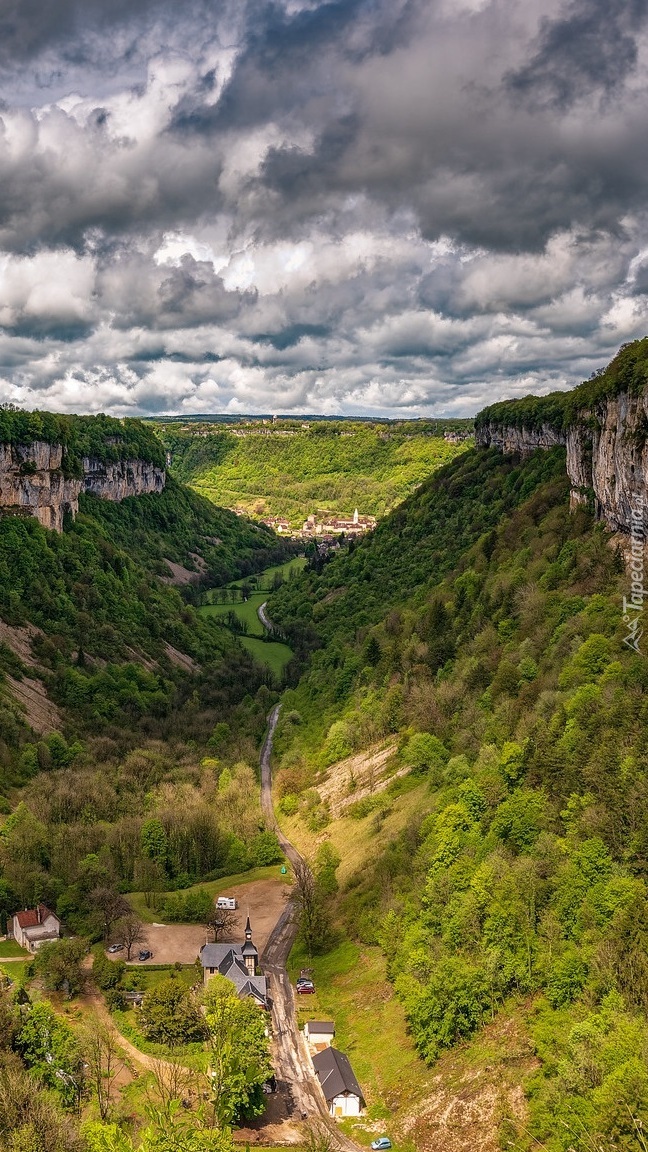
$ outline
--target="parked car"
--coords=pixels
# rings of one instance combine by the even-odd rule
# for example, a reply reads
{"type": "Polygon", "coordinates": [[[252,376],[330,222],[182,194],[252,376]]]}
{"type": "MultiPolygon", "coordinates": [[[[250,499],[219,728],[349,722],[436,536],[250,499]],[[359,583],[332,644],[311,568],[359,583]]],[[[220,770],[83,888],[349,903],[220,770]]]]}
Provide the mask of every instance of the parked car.
{"type": "Polygon", "coordinates": [[[312,979],[303,977],[299,977],[296,982],[296,987],[298,988],[306,986],[307,987],[314,987],[314,983],[312,979]]]}
{"type": "Polygon", "coordinates": [[[315,988],[314,984],[310,983],[310,984],[303,983],[296,985],[296,989],[298,994],[315,994],[315,988]]]}
{"type": "Polygon", "coordinates": [[[149,949],[140,950],[138,957],[139,961],[145,961],[153,958],[153,954],[149,949]]]}
{"type": "Polygon", "coordinates": [[[115,943],[108,948],[108,953],[113,954],[123,950],[124,945],[120,943],[115,943]]]}
{"type": "Polygon", "coordinates": [[[371,1143],[371,1148],[376,1152],[384,1152],[384,1151],[392,1148],[391,1140],[388,1137],[385,1136],[378,1138],[371,1143]]]}

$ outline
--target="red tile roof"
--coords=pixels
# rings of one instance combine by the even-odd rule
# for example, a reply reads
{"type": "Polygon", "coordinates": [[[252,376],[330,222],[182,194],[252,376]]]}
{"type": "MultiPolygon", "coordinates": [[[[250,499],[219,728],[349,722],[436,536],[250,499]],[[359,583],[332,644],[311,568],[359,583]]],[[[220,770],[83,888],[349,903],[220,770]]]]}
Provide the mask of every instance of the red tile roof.
{"type": "Polygon", "coordinates": [[[43,904],[39,904],[38,909],[26,909],[17,913],[15,918],[22,929],[36,927],[50,916],[54,914],[43,904]],[[38,915],[40,910],[40,920],[38,915]]]}

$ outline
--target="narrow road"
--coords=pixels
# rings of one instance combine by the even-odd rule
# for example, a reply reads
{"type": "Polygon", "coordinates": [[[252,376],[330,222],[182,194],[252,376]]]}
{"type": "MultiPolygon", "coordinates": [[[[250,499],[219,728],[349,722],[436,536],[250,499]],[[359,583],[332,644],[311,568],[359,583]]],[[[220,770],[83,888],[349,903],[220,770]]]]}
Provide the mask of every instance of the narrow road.
{"type": "MultiPolygon", "coordinates": [[[[286,906],[270,935],[261,957],[262,967],[269,981],[272,1009],[274,1040],[274,1061],[276,1078],[290,1097],[296,1111],[296,1118],[307,1119],[317,1118],[329,1131],[336,1147],[345,1152],[359,1152],[359,1146],[340,1132],[329,1112],[319,1083],[311,1068],[297,1025],[293,990],[286,969],[286,963],[297,933],[294,901],[288,899],[286,906]]],[[[268,726],[260,757],[261,777],[261,804],[267,827],[275,831],[283,851],[293,865],[303,861],[302,856],[283,834],[275,818],[272,800],[271,754],[273,738],[281,706],[276,704],[269,715],[268,726]]]]}
{"type": "Polygon", "coordinates": [[[257,614],[260,621],[265,628],[270,632],[276,632],[277,630],[267,614],[266,609],[267,601],[265,601],[257,608],[257,614]]]}

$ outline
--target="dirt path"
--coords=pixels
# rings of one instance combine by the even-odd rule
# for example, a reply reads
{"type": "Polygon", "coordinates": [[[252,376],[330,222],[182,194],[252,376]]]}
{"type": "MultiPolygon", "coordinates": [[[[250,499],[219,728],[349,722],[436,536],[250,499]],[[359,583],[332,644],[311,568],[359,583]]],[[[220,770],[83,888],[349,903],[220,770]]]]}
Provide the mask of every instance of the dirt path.
{"type": "Polygon", "coordinates": [[[141,1068],[150,1071],[162,1064],[166,1066],[167,1062],[157,1057],[153,1057],[142,1052],[134,1045],[119,1031],[106,1005],[102,994],[89,981],[79,999],[82,1004],[92,1010],[106,1026],[114,1037],[120,1049],[128,1059],[141,1068]]]}
{"type": "MultiPolygon", "coordinates": [[[[319,1082],[313,1072],[297,1024],[293,991],[286,968],[286,963],[297,933],[294,902],[290,898],[269,937],[261,958],[263,969],[269,980],[272,1003],[274,1062],[275,1073],[280,1089],[287,1099],[289,1115],[302,1120],[317,1118],[328,1130],[336,1147],[346,1152],[358,1152],[359,1146],[341,1133],[330,1115],[319,1082]]],[[[275,818],[272,800],[271,754],[273,738],[281,705],[276,705],[270,713],[268,727],[260,758],[261,774],[261,804],[267,826],[276,832],[283,851],[294,865],[304,861],[297,850],[283,834],[275,818]]]]}

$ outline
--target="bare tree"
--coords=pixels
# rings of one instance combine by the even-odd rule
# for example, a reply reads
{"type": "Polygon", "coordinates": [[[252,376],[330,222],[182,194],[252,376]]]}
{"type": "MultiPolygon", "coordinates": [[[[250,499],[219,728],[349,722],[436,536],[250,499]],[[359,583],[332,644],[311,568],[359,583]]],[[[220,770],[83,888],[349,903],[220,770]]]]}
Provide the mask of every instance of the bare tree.
{"type": "Polygon", "coordinates": [[[131,906],[123,895],[109,887],[103,886],[94,889],[90,894],[90,899],[101,924],[104,940],[108,940],[113,926],[117,920],[131,913],[131,906]]]}
{"type": "Polygon", "coordinates": [[[123,944],[126,949],[127,960],[130,961],[132,948],[137,944],[145,944],[147,941],[147,935],[143,924],[134,913],[130,913],[117,921],[113,928],[112,935],[115,941],[123,944]]]}
{"type": "Polygon", "coordinates": [[[172,1102],[177,1101],[192,1100],[195,1095],[195,1084],[204,1081],[205,1089],[209,1083],[206,1077],[189,1070],[176,1056],[170,1056],[164,1059],[154,1060],[151,1066],[152,1082],[147,1090],[147,1094],[153,1104],[160,1107],[165,1115],[170,1115],[172,1102]]]}
{"type": "Polygon", "coordinates": [[[292,896],[295,908],[295,919],[309,958],[315,952],[322,950],[330,930],[329,919],[324,899],[310,864],[306,860],[300,859],[293,864],[294,886],[292,896]]]}
{"type": "Polygon", "coordinates": [[[135,863],[135,881],[143,893],[147,909],[156,907],[161,894],[164,890],[165,885],[164,872],[158,861],[145,857],[138,859],[135,863]]]}
{"type": "Polygon", "coordinates": [[[112,1101],[112,1091],[116,1080],[125,1065],[120,1056],[116,1038],[110,1026],[95,1013],[88,1018],[81,1032],[81,1042],[83,1054],[87,1067],[87,1075],[95,1091],[101,1120],[106,1121],[109,1115],[112,1101]]]}
{"type": "Polygon", "coordinates": [[[219,938],[225,935],[231,936],[240,923],[240,915],[233,909],[225,909],[214,906],[207,920],[207,926],[214,934],[214,941],[218,942],[219,938]]]}

